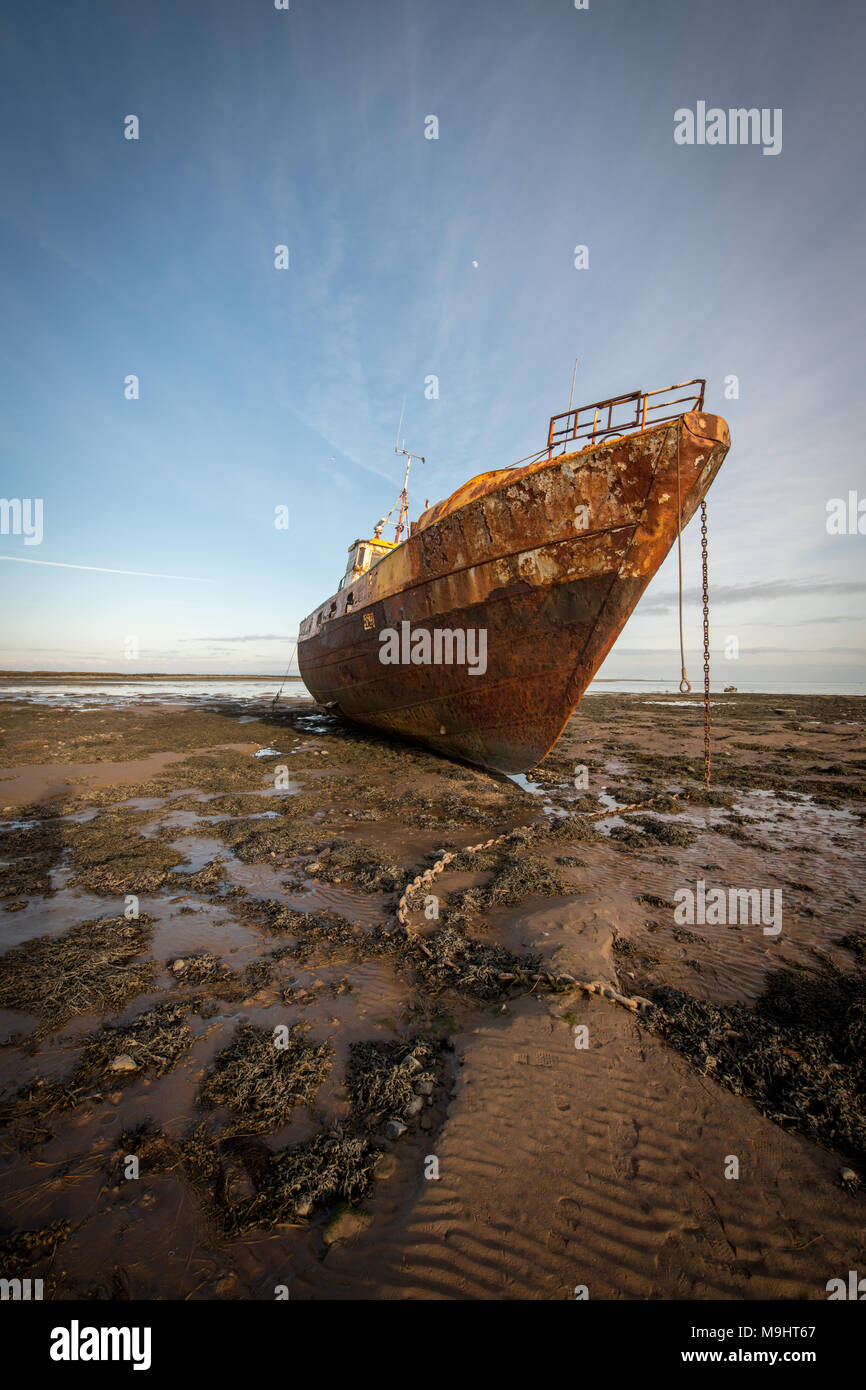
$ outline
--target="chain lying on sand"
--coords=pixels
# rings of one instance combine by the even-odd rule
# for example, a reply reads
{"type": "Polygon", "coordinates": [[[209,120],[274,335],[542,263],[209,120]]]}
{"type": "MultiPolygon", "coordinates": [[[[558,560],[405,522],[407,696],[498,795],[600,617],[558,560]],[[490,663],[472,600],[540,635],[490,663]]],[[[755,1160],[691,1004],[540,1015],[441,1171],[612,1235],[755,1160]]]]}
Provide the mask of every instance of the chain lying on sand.
{"type": "Polygon", "coordinates": [[[590,994],[597,994],[616,1002],[634,1013],[642,1013],[650,1011],[654,1007],[651,1001],[640,995],[628,996],[624,995],[608,984],[602,981],[586,982],[574,979],[567,975],[553,977],[558,982],[570,982],[577,987],[590,994]]]}
{"type": "MultiPolygon", "coordinates": [[[[446,853],[429,869],[409,883],[399,901],[396,911],[397,919],[407,936],[413,937],[417,945],[428,954],[422,940],[409,924],[410,899],[421,890],[427,889],[449,864],[462,855],[478,853],[506,843],[522,830],[533,830],[535,826],[521,826],[473,846],[461,850],[446,853]]],[[[608,998],[633,1012],[645,1012],[653,1007],[650,1001],[641,996],[625,996],[603,981],[581,981],[567,974],[557,975],[539,973],[532,977],[536,985],[546,979],[552,987],[573,987],[608,998]]],[[[662,793],[645,800],[592,813],[580,813],[582,819],[594,820],[624,815],[646,808],[661,800],[685,800],[676,794],[662,793]]]]}

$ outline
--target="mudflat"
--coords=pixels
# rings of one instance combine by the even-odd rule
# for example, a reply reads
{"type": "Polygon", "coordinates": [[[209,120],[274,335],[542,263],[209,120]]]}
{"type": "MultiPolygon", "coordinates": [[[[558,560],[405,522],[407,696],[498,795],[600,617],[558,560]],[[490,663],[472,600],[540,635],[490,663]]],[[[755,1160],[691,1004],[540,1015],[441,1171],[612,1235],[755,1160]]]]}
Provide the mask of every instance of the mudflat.
{"type": "Polygon", "coordinates": [[[305,700],[271,709],[265,700],[74,707],[12,699],[0,706],[0,1276],[43,1278],[46,1298],[381,1298],[603,1299],[826,1299],[826,1282],[866,1266],[866,920],[863,843],[866,808],[866,700],[852,696],[714,696],[712,787],[704,788],[701,701],[674,696],[588,695],[532,780],[502,778],[358,731],[305,700]],[[456,857],[412,899],[407,931],[395,914],[404,887],[446,852],[456,857]],[[604,984],[632,1007],[583,986],[604,984]]]}

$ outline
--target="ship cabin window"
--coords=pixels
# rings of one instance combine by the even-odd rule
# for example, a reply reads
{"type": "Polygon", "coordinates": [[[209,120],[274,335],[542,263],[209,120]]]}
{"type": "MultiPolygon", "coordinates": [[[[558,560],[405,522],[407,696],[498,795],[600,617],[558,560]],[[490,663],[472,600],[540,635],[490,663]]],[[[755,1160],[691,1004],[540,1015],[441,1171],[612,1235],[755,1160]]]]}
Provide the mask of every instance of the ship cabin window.
{"type": "Polygon", "coordinates": [[[347,612],[351,611],[354,603],[354,593],[350,592],[347,596],[346,603],[345,607],[347,612]]]}
{"type": "Polygon", "coordinates": [[[329,619],[334,617],[336,613],[337,605],[335,600],[331,604],[327,615],[329,619]]]}
{"type": "Polygon", "coordinates": [[[347,580],[358,574],[365,572],[369,565],[370,559],[370,551],[369,546],[362,544],[358,544],[350,554],[350,558],[346,576],[347,580]]]}
{"type": "Polygon", "coordinates": [[[346,570],[340,585],[341,589],[350,586],[371,569],[384,555],[391,548],[387,543],[376,540],[357,540],[348,549],[348,560],[346,570]]]}

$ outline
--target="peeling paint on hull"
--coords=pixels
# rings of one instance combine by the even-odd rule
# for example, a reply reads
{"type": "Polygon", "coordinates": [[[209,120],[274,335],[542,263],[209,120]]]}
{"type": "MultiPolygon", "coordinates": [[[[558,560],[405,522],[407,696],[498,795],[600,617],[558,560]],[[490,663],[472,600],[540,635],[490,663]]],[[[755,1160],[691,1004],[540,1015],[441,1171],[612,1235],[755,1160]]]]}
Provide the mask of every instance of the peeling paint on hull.
{"type": "Polygon", "coordinates": [[[351,593],[342,590],[300,625],[298,667],[309,690],[320,703],[336,705],[348,719],[385,733],[419,741],[445,754],[505,773],[527,771],[548,753],[676,538],[677,456],[679,460],[683,526],[693,516],[729,449],[730,436],[724,419],[693,411],[670,422],[593,448],[501,473],[465,486],[453,499],[425,515],[411,537],[352,585],[351,593]],[[380,659],[380,633],[405,621],[417,629],[487,629],[486,672],[472,675],[466,665],[384,665],[380,659]]]}

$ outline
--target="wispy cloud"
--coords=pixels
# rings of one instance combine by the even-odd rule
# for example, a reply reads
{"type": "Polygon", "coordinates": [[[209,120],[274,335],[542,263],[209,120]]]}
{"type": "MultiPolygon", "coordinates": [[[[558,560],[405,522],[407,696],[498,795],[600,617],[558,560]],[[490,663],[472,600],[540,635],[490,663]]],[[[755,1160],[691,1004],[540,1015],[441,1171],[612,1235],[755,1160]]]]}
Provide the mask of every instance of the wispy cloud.
{"type": "MultiPolygon", "coordinates": [[[[730,605],[744,602],[765,601],[816,596],[847,595],[866,592],[866,581],[839,579],[823,579],[815,577],[800,580],[782,579],[750,583],[727,585],[711,585],[710,592],[711,603],[715,605],[730,605]]],[[[653,597],[641,605],[641,613],[646,614],[661,614],[669,612],[677,600],[677,592],[673,590],[653,597]]],[[[684,600],[690,603],[700,601],[702,596],[700,588],[692,587],[684,591],[684,600]]]]}
{"type": "Polygon", "coordinates": [[[181,580],[185,582],[202,583],[214,583],[218,581],[196,577],[127,570],[62,562],[43,561],[21,557],[5,555],[0,555],[0,560],[15,563],[20,563],[109,574],[143,577],[166,580],[181,580]]]}
{"type": "Polygon", "coordinates": [[[264,641],[276,641],[281,642],[294,641],[294,638],[283,634],[251,634],[245,635],[228,637],[224,636],[207,636],[178,639],[185,642],[242,643],[264,641]]]}

